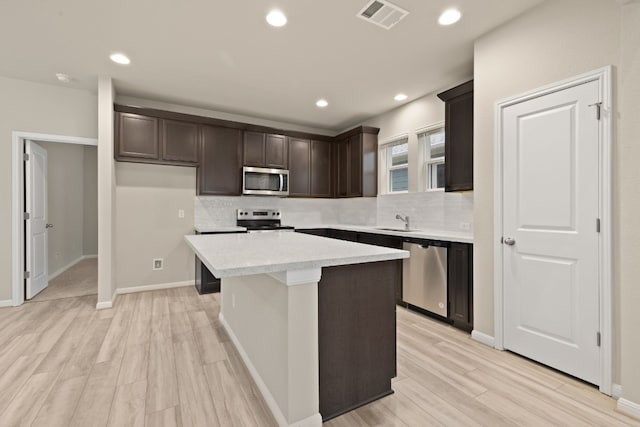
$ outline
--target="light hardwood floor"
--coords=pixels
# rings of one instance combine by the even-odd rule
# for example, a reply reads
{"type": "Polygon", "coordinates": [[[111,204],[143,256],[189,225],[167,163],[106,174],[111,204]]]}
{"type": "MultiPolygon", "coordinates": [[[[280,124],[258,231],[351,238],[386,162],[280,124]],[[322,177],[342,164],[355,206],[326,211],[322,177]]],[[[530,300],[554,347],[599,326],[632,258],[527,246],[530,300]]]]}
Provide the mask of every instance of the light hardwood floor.
{"type": "MultiPolygon", "coordinates": [[[[219,300],[217,295],[199,296],[192,287],[119,296],[114,309],[95,311],[96,296],[86,296],[39,302],[0,310],[0,426],[71,426],[276,426],[274,421],[242,362],[218,321],[219,300]]],[[[439,425],[457,426],[564,425],[640,426],[639,422],[614,411],[615,401],[599,393],[592,387],[506,352],[499,352],[472,341],[468,335],[414,313],[398,309],[398,376],[394,381],[394,394],[329,422],[327,426],[416,426],[439,425]]]]}
{"type": "Polygon", "coordinates": [[[48,287],[33,298],[30,302],[36,302],[64,298],[91,295],[97,294],[97,258],[90,258],[82,260],[59,275],[49,282],[48,287]]]}

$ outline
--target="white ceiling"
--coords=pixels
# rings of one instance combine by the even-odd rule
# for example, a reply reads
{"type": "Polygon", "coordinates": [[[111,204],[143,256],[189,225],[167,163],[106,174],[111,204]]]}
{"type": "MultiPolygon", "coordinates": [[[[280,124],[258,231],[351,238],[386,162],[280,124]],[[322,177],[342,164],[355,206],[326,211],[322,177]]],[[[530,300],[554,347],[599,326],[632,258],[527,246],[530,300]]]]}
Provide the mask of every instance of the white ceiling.
{"type": "Polygon", "coordinates": [[[0,75],[34,81],[58,84],[54,73],[67,73],[75,78],[69,86],[95,90],[98,75],[112,75],[119,95],[127,95],[299,124],[335,132],[400,105],[392,98],[397,92],[409,95],[407,102],[429,93],[446,88],[472,76],[473,39],[528,9],[542,0],[394,0],[395,4],[411,12],[404,20],[388,31],[355,17],[367,0],[206,0],[3,0],[0,9],[0,75]],[[438,14],[452,5],[463,12],[462,20],[449,28],[437,25],[438,14]],[[284,11],[290,22],[277,30],[265,23],[265,13],[275,7],[284,11]],[[130,56],[132,64],[124,67],[111,63],[107,56],[119,50],[130,56]],[[330,104],[327,109],[317,109],[315,100],[326,97],[330,104]]]}

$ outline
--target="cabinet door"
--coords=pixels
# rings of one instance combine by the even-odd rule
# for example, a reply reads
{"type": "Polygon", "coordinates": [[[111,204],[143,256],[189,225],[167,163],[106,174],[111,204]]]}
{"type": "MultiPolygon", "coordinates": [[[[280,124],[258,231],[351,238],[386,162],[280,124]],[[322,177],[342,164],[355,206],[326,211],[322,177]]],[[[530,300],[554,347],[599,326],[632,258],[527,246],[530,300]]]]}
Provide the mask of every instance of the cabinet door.
{"type": "Polygon", "coordinates": [[[472,277],[472,245],[459,243],[451,243],[448,253],[448,291],[449,311],[448,316],[453,322],[455,327],[470,331],[473,327],[473,300],[472,277]]]}
{"type": "Polygon", "coordinates": [[[287,138],[283,135],[267,134],[265,142],[265,167],[273,168],[288,169],[288,149],[287,138]]]}
{"type": "Polygon", "coordinates": [[[446,103],[445,156],[445,191],[473,190],[473,92],[452,99],[446,103]]]}
{"type": "Polygon", "coordinates": [[[343,140],[338,143],[337,150],[337,192],[336,197],[345,197],[349,196],[349,176],[350,166],[349,157],[350,153],[348,140],[343,140]]]}
{"type": "Polygon", "coordinates": [[[242,153],[242,131],[230,128],[211,126],[202,126],[201,145],[201,162],[198,171],[198,194],[207,195],[241,195],[242,153]]]}
{"type": "Polygon", "coordinates": [[[199,139],[198,132],[198,125],[193,123],[170,120],[161,120],[162,160],[170,162],[177,162],[191,164],[196,164],[198,161],[198,143],[199,139]]]}
{"type": "Polygon", "coordinates": [[[265,140],[266,134],[259,132],[246,131],[244,134],[243,166],[264,167],[265,159],[265,140]]]}
{"type": "Polygon", "coordinates": [[[158,119],[141,115],[129,113],[118,113],[117,152],[117,158],[122,157],[128,157],[140,159],[159,160],[158,119]]]}
{"type": "Polygon", "coordinates": [[[353,197],[362,195],[362,138],[360,134],[349,138],[349,188],[348,195],[353,197]]]}
{"type": "Polygon", "coordinates": [[[311,141],[311,197],[331,197],[332,193],[331,188],[331,143],[326,141],[311,141]]]}
{"type": "Polygon", "coordinates": [[[289,138],[289,156],[290,160],[289,177],[289,195],[296,197],[310,197],[310,151],[311,144],[309,140],[294,138],[289,138]]]}

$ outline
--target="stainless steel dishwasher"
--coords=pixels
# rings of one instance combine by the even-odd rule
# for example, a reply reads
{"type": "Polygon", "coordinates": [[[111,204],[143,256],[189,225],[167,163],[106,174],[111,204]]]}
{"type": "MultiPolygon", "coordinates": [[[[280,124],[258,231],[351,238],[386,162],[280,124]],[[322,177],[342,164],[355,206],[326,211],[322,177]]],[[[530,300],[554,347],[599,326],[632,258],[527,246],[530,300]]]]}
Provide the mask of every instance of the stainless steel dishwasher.
{"type": "Polygon", "coordinates": [[[417,243],[407,242],[403,243],[403,249],[410,252],[410,257],[403,261],[403,299],[406,303],[439,315],[443,317],[447,317],[447,242],[429,241],[417,243]]]}

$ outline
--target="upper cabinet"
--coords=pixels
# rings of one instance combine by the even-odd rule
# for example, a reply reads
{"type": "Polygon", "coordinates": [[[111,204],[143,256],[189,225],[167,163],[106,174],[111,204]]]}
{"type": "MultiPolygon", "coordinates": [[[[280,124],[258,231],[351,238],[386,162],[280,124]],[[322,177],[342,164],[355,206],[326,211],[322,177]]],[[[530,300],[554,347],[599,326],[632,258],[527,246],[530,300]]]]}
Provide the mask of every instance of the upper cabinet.
{"type": "Polygon", "coordinates": [[[242,191],[242,130],[217,126],[201,125],[201,160],[197,175],[197,195],[241,195],[242,191]]]}
{"type": "Polygon", "coordinates": [[[288,169],[288,148],[287,139],[284,135],[272,134],[267,134],[262,132],[244,131],[244,147],[243,166],[249,166],[262,167],[284,169],[288,169]]]}
{"type": "Polygon", "coordinates": [[[127,158],[134,159],[159,160],[158,119],[137,114],[127,113],[116,113],[116,159],[121,160],[127,158]]]}
{"type": "Polygon", "coordinates": [[[473,80],[438,94],[439,98],[445,101],[445,191],[461,191],[473,189],[473,80]]]}
{"type": "Polygon", "coordinates": [[[115,119],[116,124],[115,135],[115,158],[120,161],[166,164],[184,166],[197,166],[199,158],[198,153],[198,125],[194,123],[159,118],[127,112],[117,112],[115,119]]]}
{"type": "Polygon", "coordinates": [[[115,105],[115,158],[119,161],[187,166],[197,166],[197,195],[242,195],[242,166],[249,166],[289,170],[289,196],[296,197],[330,198],[335,197],[375,197],[377,193],[378,128],[360,126],[334,137],[283,130],[248,124],[154,109],[115,105]]]}
{"type": "Polygon", "coordinates": [[[338,140],[334,159],[336,166],[334,173],[336,181],[336,197],[377,197],[377,166],[378,144],[377,135],[380,129],[368,127],[359,127],[336,137],[338,140]]]}

